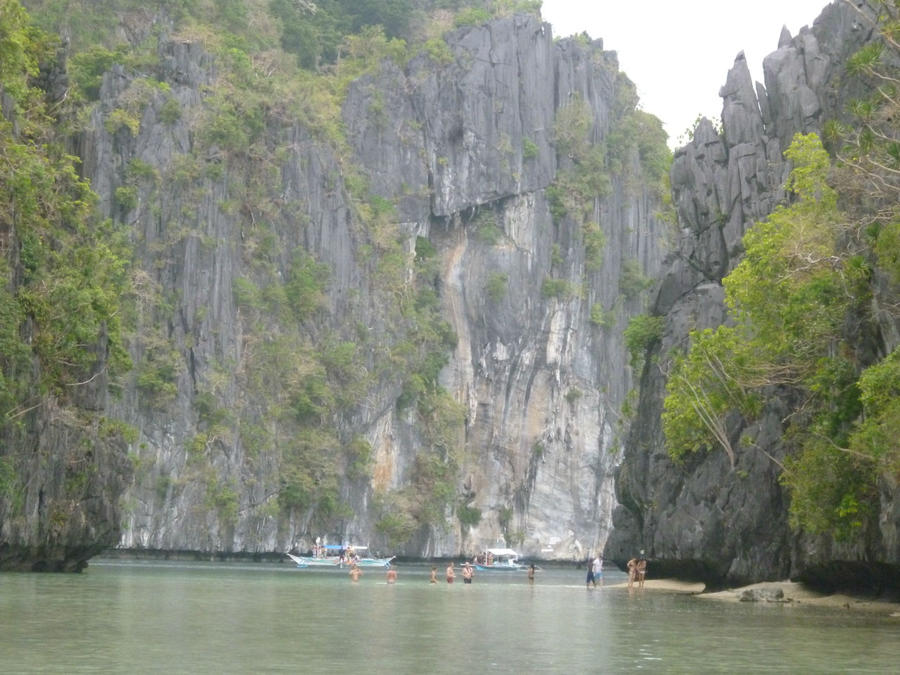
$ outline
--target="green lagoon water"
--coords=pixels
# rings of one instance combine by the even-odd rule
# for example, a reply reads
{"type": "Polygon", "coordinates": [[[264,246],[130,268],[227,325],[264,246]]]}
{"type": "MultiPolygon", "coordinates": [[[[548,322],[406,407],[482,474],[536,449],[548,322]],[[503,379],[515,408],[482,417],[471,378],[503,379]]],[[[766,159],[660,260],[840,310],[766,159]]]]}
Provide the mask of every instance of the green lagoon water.
{"type": "MultiPolygon", "coordinates": [[[[541,570],[532,586],[522,573],[479,573],[471,585],[428,582],[429,566],[400,564],[398,584],[387,585],[383,570],[367,569],[358,584],[337,570],[297,570],[290,564],[94,562],[80,575],[0,574],[0,672],[7,673],[454,673],[610,673],[639,671],[656,673],[771,672],[796,673],[900,673],[900,620],[857,612],[784,605],[726,603],[650,590],[630,593],[624,588],[585,589],[583,569],[541,570]]],[[[622,581],[625,575],[607,572],[607,583],[622,581]]]]}

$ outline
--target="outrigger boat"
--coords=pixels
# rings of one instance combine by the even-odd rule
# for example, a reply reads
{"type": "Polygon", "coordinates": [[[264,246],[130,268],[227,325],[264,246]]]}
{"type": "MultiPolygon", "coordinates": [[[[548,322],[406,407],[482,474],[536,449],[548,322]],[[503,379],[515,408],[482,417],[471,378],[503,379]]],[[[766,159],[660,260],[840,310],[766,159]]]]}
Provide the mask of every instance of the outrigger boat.
{"type": "Polygon", "coordinates": [[[512,549],[504,548],[490,548],[478,556],[474,565],[477,571],[516,571],[528,569],[526,566],[518,562],[518,553],[512,549]]]}
{"type": "Polygon", "coordinates": [[[367,546],[349,546],[345,547],[335,546],[327,546],[322,549],[335,550],[343,549],[351,554],[346,555],[302,556],[285,553],[289,558],[295,562],[298,568],[303,569],[312,567],[337,568],[349,567],[353,563],[360,567],[375,567],[388,568],[395,556],[385,558],[381,557],[360,557],[358,553],[368,550],[367,546]]]}
{"type": "Polygon", "coordinates": [[[307,556],[298,556],[290,553],[285,553],[289,558],[295,562],[298,568],[321,567],[338,567],[342,564],[340,558],[336,556],[319,557],[307,556]]]}

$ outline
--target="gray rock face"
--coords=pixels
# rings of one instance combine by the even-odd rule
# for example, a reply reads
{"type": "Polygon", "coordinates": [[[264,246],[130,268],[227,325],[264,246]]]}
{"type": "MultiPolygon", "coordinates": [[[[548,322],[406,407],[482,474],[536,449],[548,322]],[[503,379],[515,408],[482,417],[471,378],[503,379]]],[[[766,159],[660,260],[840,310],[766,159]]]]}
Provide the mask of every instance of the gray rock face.
{"type": "MultiPolygon", "coordinates": [[[[81,571],[87,559],[116,544],[120,533],[121,510],[119,501],[131,478],[131,470],[120,435],[104,423],[102,416],[108,397],[109,338],[105,326],[80,348],[86,358],[77,375],[63,387],[45,372],[60,367],[35,349],[20,366],[14,350],[5,342],[2,358],[3,422],[0,426],[0,570],[33,571],[81,571]],[[16,379],[15,387],[29,390],[21,399],[7,398],[7,383],[16,379]]],[[[33,196],[23,198],[16,189],[4,189],[5,214],[0,225],[0,253],[3,257],[3,319],[25,344],[32,345],[46,339],[32,309],[22,321],[13,307],[34,290],[28,287],[25,236],[52,238],[33,223],[38,219],[27,211],[50,213],[52,207],[21,206],[33,196]]],[[[24,147],[34,144],[34,129],[28,132],[15,99],[0,85],[0,112],[2,116],[4,152],[17,152],[16,143],[24,147]]],[[[58,105],[65,97],[68,84],[64,54],[60,51],[50,63],[42,63],[30,84],[42,90],[49,104],[58,105]]],[[[8,176],[21,160],[6,154],[8,176]]],[[[39,147],[25,151],[27,156],[46,159],[39,147]]],[[[66,188],[50,179],[50,183],[64,195],[66,188]]]]}
{"type": "MultiPolygon", "coordinates": [[[[4,448],[4,470],[13,470],[20,479],[18,488],[5,494],[0,504],[0,569],[22,571],[81,571],[89,558],[117,544],[122,514],[119,500],[131,480],[132,472],[123,443],[112,440],[99,425],[94,413],[104,409],[107,380],[101,371],[92,383],[79,388],[64,405],[52,398],[19,415],[20,424],[0,432],[0,443],[4,448]],[[19,502],[18,507],[9,504],[10,497],[19,502]]],[[[99,363],[106,363],[105,341],[101,340],[96,349],[99,363]]]]}
{"type": "Polygon", "coordinates": [[[768,215],[785,196],[781,188],[789,170],[781,156],[796,132],[820,131],[825,118],[838,116],[848,93],[838,65],[872,36],[853,9],[841,2],[828,6],[812,28],[803,28],[795,39],[783,31],[778,50],[764,59],[765,87],[752,88],[744,56],[740,53],[720,92],[723,99],[722,131],[718,133],[708,121],[701,121],[690,144],[677,151],[670,174],[682,234],[678,250],[664,271],[654,310],[666,319],[665,335],[642,375],[640,405],[617,476],[618,506],[613,516],[614,529],[607,543],[606,556],[622,564],[642,548],[648,552],[652,573],[700,577],[713,584],[738,584],[768,579],[781,579],[832,560],[874,559],[898,564],[896,485],[883,484],[880,540],[868,552],[835,545],[833,541],[798,541],[786,522],[786,496],[778,483],[782,422],[794,406],[784,392],[772,391],[764,418],[747,428],[732,420],[729,427],[737,457],[733,469],[723,452],[693,458],[683,466],[673,464],[666,453],[660,418],[665,391],[665,356],[669,350],[686,342],[689,330],[718,326],[726,319],[720,281],[740,259],[742,235],[754,222],[768,215]]]}
{"type": "MultiPolygon", "coordinates": [[[[290,445],[269,402],[247,400],[248,365],[267,345],[257,337],[267,319],[236,299],[236,285],[259,274],[252,260],[261,220],[270,239],[268,263],[276,278],[288,279],[294,250],[303,250],[330,271],[321,314],[302,328],[311,342],[328,335],[351,336],[364,327],[387,353],[399,340],[390,298],[384,298],[367,252],[377,241],[357,221],[358,195],[347,184],[346,170],[361,172],[371,193],[395,205],[391,235],[400,238],[408,281],[414,278],[413,254],[418,236],[427,238],[437,251],[441,313],[457,335],[457,345],[439,380],[465,413],[458,492],[483,513],[479,524],[464,528],[448,509],[445,527],[418,533],[402,554],[452,555],[492,545],[505,535],[525,554],[553,558],[580,557],[604,545],[614,505],[612,472],[620,454],[620,409],[633,383],[621,331],[645,301],[619,288],[626,267],[653,279],[661,269],[665,248],[654,189],[637,184],[638,155],[622,159],[631,177],[612,175],[608,192],[589,201],[588,215],[606,237],[601,264],[587,264],[582,226],[568,217],[551,217],[546,190],[571,158],[557,156],[553,133],[559,109],[582,100],[591,112],[591,140],[602,143],[616,121],[612,106],[622,82],[614,55],[573,40],[553,41],[548,24],[521,15],[455,31],[447,40],[453,60],[442,65],[420,55],[401,68],[389,61],[351,84],[341,111],[349,156],[342,156],[299,121],[273,114],[266,124],[266,146],[272,148],[265,214],[243,205],[244,176],[232,174],[220,144],[199,145],[216,78],[215,61],[196,44],[161,41],[159,68],[152,75],[169,88],[143,89],[139,78],[117,67],[106,75],[90,131],[81,142],[84,167],[107,215],[132,227],[139,260],[138,295],[166,299],[167,305],[139,304],[133,355],[137,364],[168,357],[175,386],[171,399],[155,403],[136,372],[120,397],[106,402],[108,412],[136,427],[139,439],[128,449],[136,474],[123,499],[122,547],[230,552],[280,551],[309,546],[320,533],[306,515],[278,509],[282,455],[290,445]],[[222,424],[210,433],[209,392],[223,410],[250,411],[268,442],[252,449],[248,430],[222,424]],[[111,122],[115,110],[133,110],[137,91],[141,94],[140,128],[134,133],[111,122]],[[507,283],[502,297],[490,298],[484,289],[501,274],[507,283]],[[562,280],[572,292],[554,295],[543,292],[546,279],[562,280]],[[498,232],[490,241],[479,235],[478,223],[487,218],[498,232]],[[124,186],[137,187],[137,205],[117,198],[124,186]],[[595,305],[608,316],[603,327],[590,322],[595,305]]],[[[334,420],[339,439],[364,438],[372,447],[374,467],[365,479],[341,477],[340,496],[352,509],[339,535],[384,547],[376,527],[375,496],[408,485],[424,439],[412,416],[395,405],[406,373],[381,374],[361,405],[334,420]]],[[[281,395],[277,379],[268,383],[275,402],[281,395]]],[[[375,367],[375,355],[365,354],[366,367],[375,367]]]]}
{"type": "MultiPolygon", "coordinates": [[[[440,64],[421,54],[402,67],[387,61],[350,85],[341,113],[347,143],[341,151],[275,105],[262,133],[271,155],[258,159],[266,179],[252,185],[225,157],[227,139],[203,142],[203,125],[215,104],[216,61],[197,44],[161,40],[154,78],[169,87],[150,87],[118,66],[108,73],[79,153],[105,215],[131,228],[137,253],[135,363],[161,361],[171,370],[172,396],[157,403],[137,371],[114,398],[99,381],[80,404],[132,423],[138,439],[127,448],[105,447],[92,456],[87,493],[106,497],[82,502],[65,527],[46,535],[48,497],[64,497],[68,443],[94,438],[48,410],[35,416],[33,435],[13,440],[35,449],[25,518],[1,524],[0,566],[28,568],[35,562],[31,541],[48,542],[39,559],[52,568],[76,568],[105,546],[215,552],[256,552],[308,547],[320,532],[305,512],[286,513],[278,504],[283,456],[293,446],[277,410],[291,405],[279,376],[255,371],[256,358],[284,338],[277,321],[237,298],[241,282],[262,278],[255,252],[266,246],[266,273],[288,280],[295,251],[301,250],[330,272],[316,320],[300,322],[301,344],[367,333],[375,338],[360,368],[376,368],[376,348],[388,353],[402,338],[395,306],[379,284],[370,252],[381,233],[364,231],[349,169],[362,175],[370,193],[394,205],[388,236],[401,244],[404,283],[413,283],[417,238],[426,238],[437,251],[439,308],[458,339],[439,381],[464,412],[457,493],[483,514],[477,525],[464,528],[448,506],[445,527],[420,531],[400,554],[430,556],[472,552],[503,537],[528,556],[578,558],[605,547],[606,557],[622,563],[641,548],[651,557],[651,574],[694,575],[720,584],[783,577],[831,559],[855,560],[871,552],[843,550],[830,541],[795,541],[788,528],[775,460],[782,460],[781,423],[793,404],[776,391],[763,418],[751,427],[731,426],[735,448],[744,437],[765,451],[740,450],[734,468],[720,452],[675,467],[665,452],[660,422],[665,385],[665,355],[694,328],[715,327],[725,320],[721,279],[740,260],[742,234],[784,198],[782,152],[795,132],[817,130],[853,88],[837,78],[837,64],[871,36],[848,8],[836,3],[795,39],[785,32],[764,66],[766,84],[753,86],[742,54],[722,86],[723,130],[703,120],[690,144],[676,153],[670,176],[680,228],[677,248],[669,257],[654,192],[623,173],[638,169],[636,156],[586,208],[606,239],[601,264],[588,264],[582,227],[569,217],[552,217],[548,189],[574,159],[557,153],[554,130],[560,111],[576,100],[588,104],[593,142],[603,142],[613,125],[620,77],[615,55],[577,40],[553,41],[549,26],[527,15],[456,30],[447,40],[452,59],[440,64]],[[623,291],[621,280],[633,264],[656,284],[652,312],[666,318],[664,337],[640,374],[639,416],[629,431],[618,415],[634,382],[621,330],[645,303],[623,291]],[[112,123],[122,110],[140,117],[137,132],[112,123]],[[570,293],[544,293],[547,279],[565,283],[570,293]],[[267,392],[256,401],[247,384],[253,378],[267,392]],[[250,429],[233,421],[235,409],[248,413],[250,429]],[[136,204],[119,198],[120,188],[136,189],[136,204]],[[504,292],[492,297],[485,288],[504,278],[504,292]],[[478,232],[484,219],[497,231],[489,240],[478,232]],[[591,322],[593,308],[602,308],[605,320],[591,322]],[[264,193],[263,201],[245,198],[250,189],[264,193]],[[225,421],[211,431],[213,413],[225,421]]],[[[339,476],[340,499],[350,506],[339,536],[384,547],[376,525],[377,495],[409,485],[425,438],[413,414],[396,407],[406,373],[378,372],[360,404],[333,420],[337,439],[365,438],[374,455],[370,476],[339,476]]],[[[900,555],[897,485],[883,481],[879,557],[896,561],[900,555]]],[[[898,328],[884,318],[885,340],[897,343],[898,328]]],[[[147,37],[139,21],[128,29],[147,37]]]]}
{"type": "Polygon", "coordinates": [[[787,603],[792,602],[792,598],[786,598],[782,589],[779,588],[774,590],[764,589],[744,589],[739,596],[739,602],[766,602],[787,603]]]}

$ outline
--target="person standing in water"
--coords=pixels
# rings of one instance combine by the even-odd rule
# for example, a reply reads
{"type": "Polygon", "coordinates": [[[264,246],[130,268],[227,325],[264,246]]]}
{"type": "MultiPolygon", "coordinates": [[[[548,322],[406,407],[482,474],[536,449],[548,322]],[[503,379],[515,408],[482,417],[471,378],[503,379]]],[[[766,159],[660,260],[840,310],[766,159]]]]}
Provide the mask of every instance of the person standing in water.
{"type": "Polygon", "coordinates": [[[390,567],[388,570],[386,575],[388,584],[395,584],[397,577],[397,572],[394,567],[390,567]]]}
{"type": "Polygon", "coordinates": [[[358,582],[359,578],[362,573],[359,567],[355,564],[351,564],[349,575],[353,582],[358,582]]]}
{"type": "Polygon", "coordinates": [[[528,571],[528,577],[529,583],[534,583],[535,577],[535,573],[536,569],[534,564],[532,563],[529,568],[528,571]]]}
{"type": "Polygon", "coordinates": [[[602,580],[602,563],[598,555],[589,562],[588,584],[595,588],[598,580],[602,580]]]}
{"type": "Polygon", "coordinates": [[[430,581],[431,584],[436,584],[437,582],[437,570],[436,566],[433,566],[431,570],[430,581]]]}
{"type": "Polygon", "coordinates": [[[466,562],[463,568],[463,576],[464,584],[471,584],[473,579],[474,574],[474,570],[470,563],[466,562]]]}
{"type": "Polygon", "coordinates": [[[446,570],[446,580],[448,584],[452,584],[455,579],[455,573],[454,566],[453,562],[450,562],[446,570]]]}

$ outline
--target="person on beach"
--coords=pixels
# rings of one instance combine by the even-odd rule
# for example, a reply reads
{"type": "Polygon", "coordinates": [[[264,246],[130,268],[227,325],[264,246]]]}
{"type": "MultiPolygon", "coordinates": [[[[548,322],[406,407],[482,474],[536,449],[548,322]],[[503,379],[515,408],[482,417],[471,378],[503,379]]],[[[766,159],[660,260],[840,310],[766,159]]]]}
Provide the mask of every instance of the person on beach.
{"type": "Polygon", "coordinates": [[[601,587],[603,586],[603,561],[601,557],[597,556],[594,561],[593,565],[594,581],[594,585],[596,587],[598,580],[601,587]]]}
{"type": "Polygon", "coordinates": [[[636,566],[636,575],[639,588],[643,590],[648,561],[645,557],[643,549],[640,552],[640,556],[637,561],[636,566]]]}
{"type": "Polygon", "coordinates": [[[593,560],[589,557],[587,561],[587,568],[586,587],[591,588],[595,586],[594,567],[593,560]]]}
{"type": "Polygon", "coordinates": [[[471,584],[473,579],[474,573],[474,569],[469,562],[465,562],[463,569],[463,576],[464,584],[471,584]]]}
{"type": "Polygon", "coordinates": [[[636,570],[638,562],[638,559],[633,557],[627,562],[628,582],[628,587],[629,589],[633,588],[633,585],[637,575],[637,571],[636,570]]]}
{"type": "Polygon", "coordinates": [[[430,581],[431,584],[436,584],[437,582],[437,570],[436,566],[433,566],[431,570],[430,581]]]}
{"type": "Polygon", "coordinates": [[[397,577],[397,572],[395,568],[392,567],[388,569],[386,576],[388,584],[395,584],[397,577]]]}
{"type": "Polygon", "coordinates": [[[455,579],[455,574],[454,565],[452,561],[446,569],[446,580],[448,584],[452,584],[455,579]]]}

